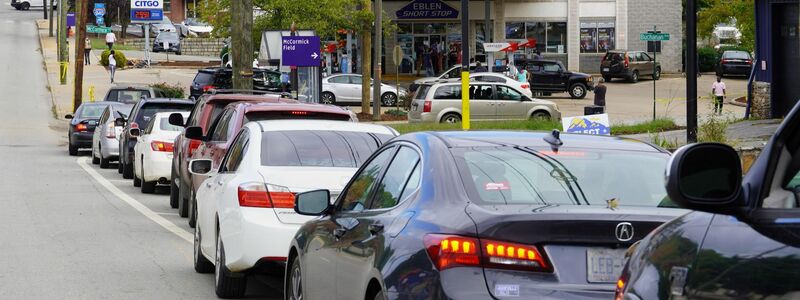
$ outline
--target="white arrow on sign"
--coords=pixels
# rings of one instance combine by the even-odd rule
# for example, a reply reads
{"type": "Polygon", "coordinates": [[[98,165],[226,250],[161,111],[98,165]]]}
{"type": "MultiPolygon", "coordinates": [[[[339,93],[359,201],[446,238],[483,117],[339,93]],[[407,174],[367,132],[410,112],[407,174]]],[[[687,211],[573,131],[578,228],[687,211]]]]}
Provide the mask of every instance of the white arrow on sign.
{"type": "Polygon", "coordinates": [[[311,56],[313,59],[317,59],[318,58],[318,54],[315,52],[314,53],[313,52],[311,56]]]}

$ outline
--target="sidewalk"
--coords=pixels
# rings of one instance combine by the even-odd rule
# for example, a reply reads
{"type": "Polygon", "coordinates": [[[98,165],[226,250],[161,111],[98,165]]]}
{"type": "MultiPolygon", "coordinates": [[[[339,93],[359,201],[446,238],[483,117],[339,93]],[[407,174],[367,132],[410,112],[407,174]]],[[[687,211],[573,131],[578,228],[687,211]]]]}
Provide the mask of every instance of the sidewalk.
{"type": "MultiPolygon", "coordinates": [[[[37,20],[38,29],[45,70],[47,74],[48,86],[51,93],[53,109],[57,118],[61,118],[66,114],[73,112],[73,91],[75,75],[74,62],[74,38],[69,38],[69,62],[67,74],[67,84],[61,86],[59,78],[59,67],[56,37],[48,37],[48,20],[37,20]]],[[[115,84],[126,85],[147,85],[155,83],[164,82],[172,85],[176,84],[185,88],[188,95],[188,89],[196,73],[196,68],[182,69],[173,68],[167,69],[126,69],[118,68],[116,73],[115,84]]],[[[99,57],[100,51],[92,51],[90,59],[92,64],[84,66],[83,87],[83,102],[102,101],[109,89],[113,86],[110,82],[110,76],[105,67],[99,65],[99,57]],[[89,98],[89,89],[94,87],[94,99],[89,98]]]]}
{"type": "MultiPolygon", "coordinates": [[[[760,149],[765,145],[776,131],[782,120],[778,119],[772,119],[768,120],[750,120],[737,122],[729,125],[726,131],[726,135],[728,139],[736,148],[743,149],[747,149],[751,148],[760,149]]],[[[686,130],[676,130],[657,134],[660,139],[679,145],[686,145],[686,130]]],[[[653,135],[645,133],[645,134],[626,135],[624,137],[653,142],[653,135]]],[[[698,126],[702,124],[703,120],[699,120],[698,126]]]]}

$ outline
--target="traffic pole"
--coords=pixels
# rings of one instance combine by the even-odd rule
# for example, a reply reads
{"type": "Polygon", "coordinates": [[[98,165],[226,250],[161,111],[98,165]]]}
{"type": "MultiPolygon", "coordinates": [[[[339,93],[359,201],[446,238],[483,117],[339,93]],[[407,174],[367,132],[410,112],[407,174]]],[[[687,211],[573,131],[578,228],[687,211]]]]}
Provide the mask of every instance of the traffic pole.
{"type": "Polygon", "coordinates": [[[461,0],[461,44],[462,53],[461,60],[462,64],[461,77],[462,118],[462,130],[469,130],[470,128],[469,77],[470,54],[469,47],[469,0],[461,0]]]}
{"type": "Polygon", "coordinates": [[[697,20],[696,11],[696,0],[686,0],[686,44],[687,48],[686,53],[686,79],[687,109],[687,143],[693,143],[697,142],[697,61],[697,39],[696,24],[697,20]]]}
{"type": "MultiPolygon", "coordinates": [[[[653,120],[657,119],[656,118],[656,83],[657,79],[653,75],[653,120]]],[[[657,61],[656,56],[657,58],[657,50],[658,50],[656,46],[662,42],[655,42],[654,40],[653,45],[653,65],[654,69],[653,72],[656,72],[657,61]]],[[[654,25],[653,33],[657,33],[657,26],[654,25]]]]}
{"type": "Polygon", "coordinates": [[[381,57],[382,43],[382,0],[374,0],[375,10],[375,35],[373,43],[374,53],[373,57],[375,62],[374,67],[374,82],[372,88],[373,92],[372,121],[381,121],[381,79],[382,61],[381,57]]]}

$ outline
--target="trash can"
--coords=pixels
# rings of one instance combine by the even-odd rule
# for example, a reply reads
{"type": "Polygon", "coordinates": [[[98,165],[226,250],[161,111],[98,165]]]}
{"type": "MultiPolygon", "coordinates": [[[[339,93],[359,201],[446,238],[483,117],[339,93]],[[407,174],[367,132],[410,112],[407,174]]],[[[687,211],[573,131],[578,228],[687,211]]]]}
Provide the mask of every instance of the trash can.
{"type": "Polygon", "coordinates": [[[588,115],[603,114],[604,112],[604,106],[593,105],[589,105],[584,107],[584,115],[588,115]]]}

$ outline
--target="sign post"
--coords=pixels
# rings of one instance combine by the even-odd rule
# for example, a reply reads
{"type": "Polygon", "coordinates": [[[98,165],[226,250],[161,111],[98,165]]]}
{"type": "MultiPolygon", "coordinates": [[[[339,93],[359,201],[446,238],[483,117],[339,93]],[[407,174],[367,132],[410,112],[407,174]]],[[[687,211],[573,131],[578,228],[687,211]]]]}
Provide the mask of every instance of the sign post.
{"type": "Polygon", "coordinates": [[[398,98],[396,102],[398,109],[399,107],[400,99],[399,90],[400,92],[399,83],[399,65],[402,63],[403,53],[402,49],[400,45],[396,45],[393,49],[393,60],[394,64],[396,67],[396,91],[398,91],[398,98]]]}
{"type": "MultiPolygon", "coordinates": [[[[657,53],[661,48],[661,41],[666,41],[670,40],[670,33],[662,33],[658,31],[656,26],[654,26],[652,31],[640,34],[640,40],[643,41],[653,42],[652,48],[653,56],[654,71],[653,80],[653,120],[657,119],[656,118],[656,83],[657,79],[655,73],[659,70],[655,69],[657,53]]],[[[659,75],[660,78],[660,72],[659,75]]]]}
{"type": "Polygon", "coordinates": [[[130,19],[132,23],[143,23],[143,27],[145,38],[145,60],[148,67],[150,66],[150,44],[149,33],[150,29],[149,27],[150,23],[157,22],[163,20],[163,4],[162,0],[131,0],[130,19]]]}

